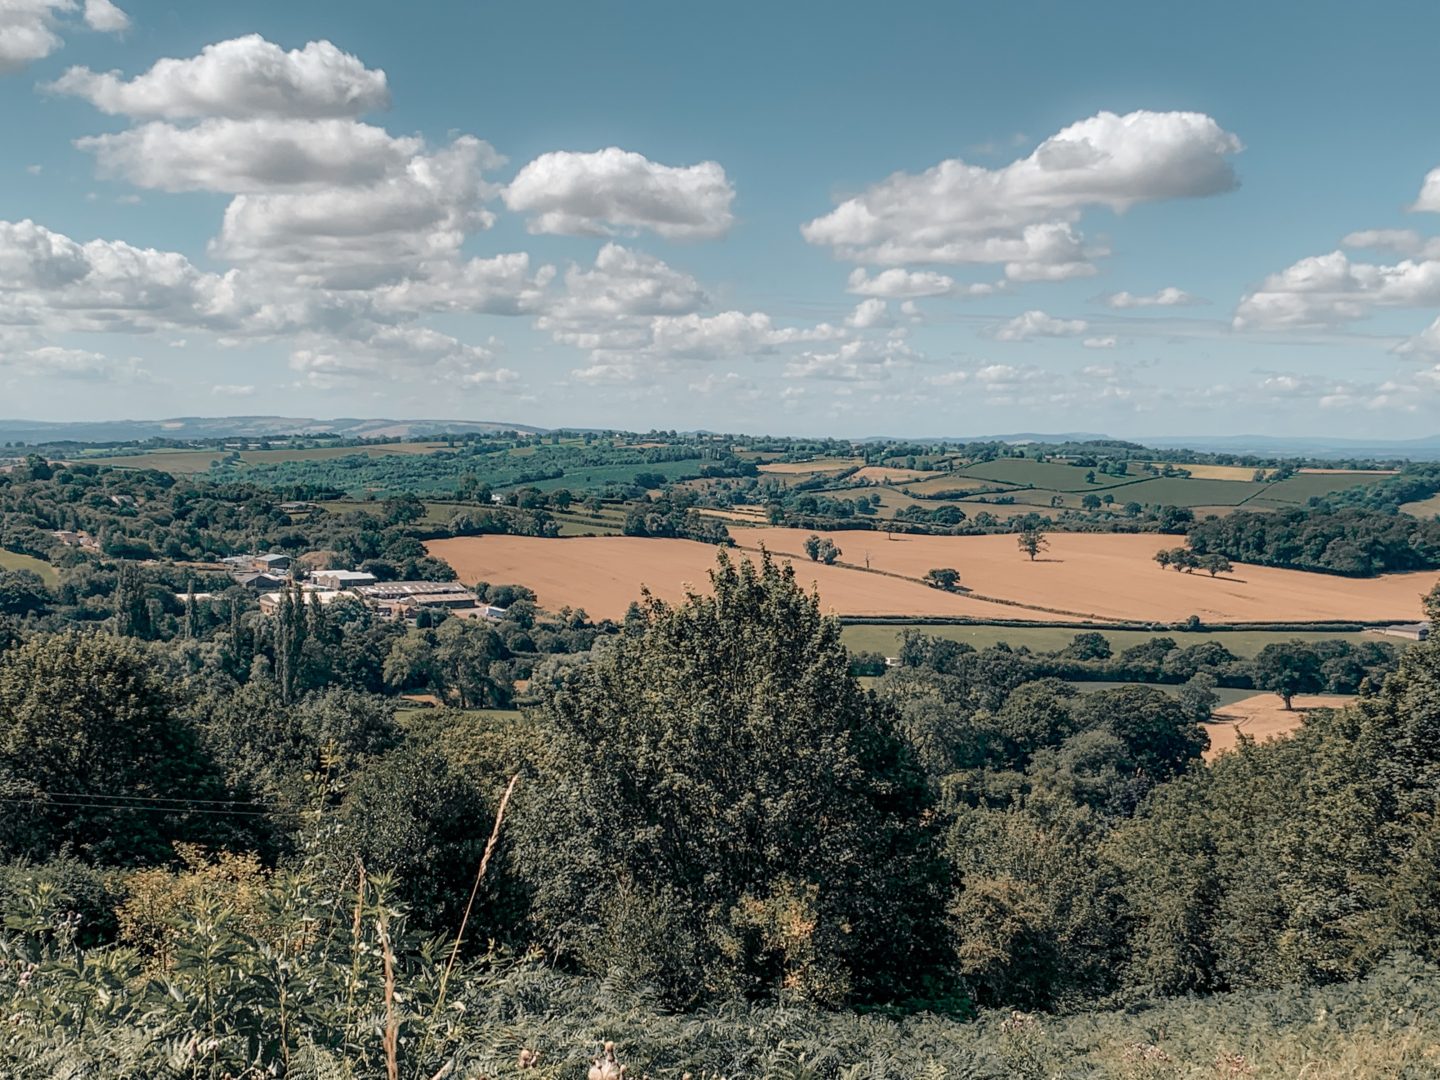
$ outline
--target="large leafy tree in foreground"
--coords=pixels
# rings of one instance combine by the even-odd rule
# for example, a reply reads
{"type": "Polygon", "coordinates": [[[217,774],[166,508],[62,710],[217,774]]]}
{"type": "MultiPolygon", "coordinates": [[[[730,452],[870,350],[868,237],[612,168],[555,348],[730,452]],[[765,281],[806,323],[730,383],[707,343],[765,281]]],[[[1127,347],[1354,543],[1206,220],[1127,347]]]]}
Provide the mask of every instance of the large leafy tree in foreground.
{"type": "Polygon", "coordinates": [[[548,947],[589,970],[622,972],[658,987],[676,1003],[706,994],[793,992],[824,1002],[895,996],[913,991],[919,974],[938,970],[945,875],[928,821],[932,809],[925,780],[890,712],[851,678],[837,620],[822,615],[817,597],[800,589],[789,566],[730,561],[722,554],[712,575],[713,596],[692,595],[676,607],[648,597],[626,632],[546,698],[535,716],[544,735],[537,776],[525,789],[517,863],[534,891],[533,915],[548,947]]]}
{"type": "Polygon", "coordinates": [[[157,672],[155,657],[134,641],[105,634],[72,632],[31,640],[0,659],[0,853],[43,859],[65,845],[89,861],[118,865],[169,860],[174,839],[252,847],[258,840],[249,830],[260,819],[234,810],[218,771],[199,748],[194,732],[174,711],[171,691],[157,672]]]}

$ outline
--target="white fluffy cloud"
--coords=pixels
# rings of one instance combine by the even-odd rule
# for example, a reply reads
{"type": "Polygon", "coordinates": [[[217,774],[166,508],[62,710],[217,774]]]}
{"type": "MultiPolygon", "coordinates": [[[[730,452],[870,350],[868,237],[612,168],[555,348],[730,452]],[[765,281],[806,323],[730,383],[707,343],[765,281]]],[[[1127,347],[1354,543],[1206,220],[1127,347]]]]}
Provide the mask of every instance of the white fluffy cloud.
{"type": "MultiPolygon", "coordinates": [[[[1366,318],[1380,310],[1440,308],[1440,237],[1428,237],[1413,229],[1388,228],[1353,231],[1341,240],[1344,248],[1386,252],[1401,257],[1394,263],[1376,263],[1354,260],[1342,250],[1305,258],[1265,278],[1255,290],[1243,296],[1232,319],[1234,329],[1247,331],[1332,330],[1366,318]]],[[[1440,355],[1440,318],[1401,343],[1393,350],[1401,354],[1440,355]]],[[[1411,211],[1440,212],[1440,167],[1427,174],[1411,211]]],[[[1350,404],[1358,400],[1385,401],[1393,391],[1371,388],[1361,391],[1338,391],[1327,396],[1328,403],[1350,404]]]]}
{"type": "Polygon", "coordinates": [[[1430,170],[1424,179],[1420,193],[1410,209],[1419,212],[1440,212],[1440,168],[1430,170]]]}
{"type": "Polygon", "coordinates": [[[1153,294],[1135,294],[1125,291],[1109,294],[1102,299],[1107,306],[1116,309],[1124,309],[1185,306],[1196,304],[1198,299],[1177,287],[1166,287],[1153,294]]]}
{"type": "Polygon", "coordinates": [[[1268,276],[1255,291],[1242,298],[1232,323],[1239,330],[1310,329],[1338,326],[1365,317],[1375,308],[1440,307],[1440,260],[1404,260],[1392,266],[1353,262],[1339,250],[1327,254],[1303,259],[1284,270],[1268,276]]]}
{"type": "Polygon", "coordinates": [[[532,233],[595,236],[611,236],[647,230],[669,239],[686,240],[715,238],[727,232],[733,220],[730,207],[735,193],[722,167],[713,160],[682,168],[653,162],[642,155],[613,147],[594,152],[557,151],[543,154],[522,168],[503,195],[510,210],[527,215],[532,233]]]}
{"type": "Polygon", "coordinates": [[[846,319],[846,326],[858,329],[866,329],[890,324],[891,320],[887,301],[873,297],[860,301],[846,319]]]}
{"type": "MultiPolygon", "coordinates": [[[[150,70],[127,81],[118,72],[98,73],[82,67],[73,67],[48,87],[51,91],[85,98],[104,113],[171,120],[219,117],[236,119],[267,118],[347,118],[387,107],[390,100],[385,72],[366,68],[358,58],[342,51],[328,41],[309,42],[301,49],[287,51],[255,34],[206,46],[198,56],[184,59],[165,58],[155,63],[150,70]]],[[[86,9],[88,20],[91,8],[112,7],[106,0],[91,0],[86,9]]]]}
{"type": "Polygon", "coordinates": [[[131,24],[128,15],[110,0],[85,0],[83,12],[84,21],[90,29],[101,32],[118,33],[128,30],[131,24]]]}
{"type": "Polygon", "coordinates": [[[501,386],[518,380],[517,372],[496,365],[493,348],[465,343],[449,335],[422,326],[400,326],[377,326],[369,333],[332,340],[320,339],[292,352],[289,363],[306,384],[319,388],[330,388],[355,378],[413,378],[419,375],[458,388],[501,386]]]}
{"type": "Polygon", "coordinates": [[[150,377],[139,360],[134,357],[114,360],[101,353],[88,350],[46,345],[34,348],[14,350],[0,346],[0,377],[17,376],[28,379],[60,379],[99,382],[131,383],[149,381],[150,377]]]}
{"type": "Polygon", "coordinates": [[[864,267],[857,267],[850,273],[847,283],[847,290],[850,294],[891,299],[901,299],[940,296],[964,296],[973,297],[988,296],[997,291],[997,286],[986,283],[959,284],[951,276],[933,271],[910,271],[903,268],[890,268],[870,276],[864,267]]]}
{"type": "Polygon", "coordinates": [[[790,379],[816,379],[846,382],[875,383],[888,378],[896,372],[911,368],[920,358],[905,340],[891,337],[882,339],[863,339],[844,342],[832,350],[803,352],[788,362],[784,374],[790,379]]]}
{"type": "MultiPolygon", "coordinates": [[[[16,72],[34,62],[47,57],[62,47],[63,41],[60,32],[64,27],[64,20],[78,9],[75,0],[0,0],[0,75],[16,72]]],[[[82,16],[89,29],[116,33],[129,27],[129,18],[109,0],[86,0],[82,16]]]]}
{"type": "Polygon", "coordinates": [[[296,277],[303,283],[348,289],[367,288],[444,268],[451,277],[466,235],[490,227],[495,217],[484,205],[500,193],[483,175],[505,162],[486,142],[465,134],[434,150],[417,136],[398,136],[356,119],[357,114],[389,104],[385,75],[323,40],[289,52],[254,35],[209,46],[193,58],[163,60],[133,79],[72,68],[51,89],[83,97],[105,111],[143,120],[126,130],[76,140],[79,147],[94,154],[101,174],[160,191],[209,191],[234,195],[210,251],[215,257],[296,277]]]}
{"type": "Polygon", "coordinates": [[[102,175],[129,181],[139,187],[175,192],[192,190],[235,193],[296,189],[324,190],[339,186],[373,184],[402,173],[424,144],[418,138],[394,138],[382,129],[348,120],[299,120],[259,118],[245,120],[209,119],[185,128],[156,120],[122,132],[77,139],[76,146],[95,155],[102,175]]]}
{"type": "Polygon", "coordinates": [[[602,246],[590,270],[572,265],[564,275],[564,293],[547,308],[547,317],[558,322],[571,323],[630,317],[685,314],[698,310],[706,301],[705,293],[695,278],[670,266],[656,257],[612,243],[602,246]]]}
{"type": "Polygon", "coordinates": [[[1039,337],[1073,337],[1086,333],[1089,324],[1083,319],[1066,320],[1054,317],[1040,310],[1029,310],[999,326],[993,332],[994,340],[1006,342],[1020,342],[1039,337]]]}
{"type": "Polygon", "coordinates": [[[501,160],[485,142],[464,135],[435,153],[417,153],[391,174],[375,180],[306,190],[240,194],[230,202],[211,252],[237,262],[277,265],[322,283],[354,287],[392,280],[415,272],[420,267],[456,258],[467,234],[490,227],[495,217],[482,205],[496,190],[484,180],[482,171],[501,160]]]}
{"type": "Polygon", "coordinates": [[[181,254],[137,248],[120,241],[95,240],[83,244],[29,221],[0,222],[0,322],[70,330],[147,332],[165,327],[186,326],[231,329],[243,322],[261,323],[274,315],[240,297],[236,274],[219,275],[199,270],[181,254]]]}
{"type": "Polygon", "coordinates": [[[1032,154],[998,170],[949,159],[920,174],[897,173],[801,227],[808,242],[829,247],[842,258],[892,265],[904,263],[1000,263],[1011,280],[1055,280],[1094,273],[1091,259],[1102,252],[1087,245],[1075,225],[1085,207],[1103,206],[1120,213],[1139,202],[1213,195],[1231,190],[1237,183],[1229,158],[1241,150],[1240,140],[1200,113],[1136,111],[1122,117],[1106,111],[1068,127],[1043,142],[1032,154]]]}

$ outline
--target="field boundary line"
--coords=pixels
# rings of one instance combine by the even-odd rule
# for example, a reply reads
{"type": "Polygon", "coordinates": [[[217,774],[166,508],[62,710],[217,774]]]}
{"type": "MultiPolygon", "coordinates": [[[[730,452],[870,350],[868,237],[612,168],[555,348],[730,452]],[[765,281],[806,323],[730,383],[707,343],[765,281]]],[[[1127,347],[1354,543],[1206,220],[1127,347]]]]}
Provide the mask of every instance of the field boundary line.
{"type": "MultiPolygon", "coordinates": [[[[965,598],[1049,614],[1064,616],[1108,625],[1112,623],[1126,621],[1093,614],[1029,604],[970,591],[936,590],[965,598]]],[[[923,579],[893,572],[837,560],[833,565],[860,572],[893,578],[931,588],[923,579]]],[[[755,554],[770,553],[801,561],[809,558],[805,555],[759,547],[746,547],[737,543],[736,548],[755,554]]]]}

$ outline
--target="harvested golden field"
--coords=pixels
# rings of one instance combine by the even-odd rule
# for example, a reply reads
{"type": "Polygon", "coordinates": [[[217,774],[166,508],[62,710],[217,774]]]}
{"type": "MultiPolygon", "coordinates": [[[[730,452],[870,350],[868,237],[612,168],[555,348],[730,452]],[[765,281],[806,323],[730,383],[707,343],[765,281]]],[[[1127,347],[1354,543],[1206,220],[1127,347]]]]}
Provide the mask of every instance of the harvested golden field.
{"type": "MultiPolygon", "coordinates": [[[[1252,481],[1257,470],[1252,467],[1210,464],[1151,462],[1158,469],[1163,469],[1167,463],[1188,472],[1192,478],[1248,482],[1252,481]]],[[[1267,477],[1274,474],[1275,469],[1264,470],[1267,477]]]]}
{"type": "Polygon", "coordinates": [[[1319,709],[1343,708],[1351,703],[1355,698],[1342,695],[1300,695],[1293,699],[1294,711],[1285,710],[1283,700],[1274,693],[1261,693],[1219,708],[1214,715],[1214,722],[1203,725],[1210,737],[1210,746],[1204,755],[1205,761],[1211,761],[1222,752],[1234,748],[1242,734],[1261,742],[1288,735],[1300,727],[1307,713],[1319,709]]]}
{"type": "MultiPolygon", "coordinates": [[[[1440,580],[1440,571],[1357,579],[1245,565],[1217,578],[1162,569],[1152,560],[1156,552],[1182,543],[1175,536],[1050,533],[1048,550],[1033,564],[1018,552],[1014,535],[947,537],[838,531],[824,534],[842,549],[841,563],[863,566],[868,553],[871,568],[919,580],[930,568],[953,567],[960,572],[962,585],[980,596],[1026,605],[1030,609],[1068,612],[1084,618],[1178,622],[1194,614],[1206,622],[1252,622],[1376,620],[1414,621],[1422,617],[1421,597],[1440,580]]],[[[804,529],[767,528],[747,531],[738,540],[746,547],[767,546],[771,551],[803,557],[804,529]]],[[[1045,617],[1012,612],[1010,618],[1045,617]]]]}
{"type": "Polygon", "coordinates": [[[755,505],[738,505],[726,510],[707,508],[701,508],[696,512],[702,516],[743,524],[764,525],[768,523],[768,512],[766,507],[755,505]]]}
{"type": "MultiPolygon", "coordinates": [[[[1175,537],[1052,533],[1049,550],[1033,564],[1018,552],[1014,536],[934,537],[855,531],[826,533],[843,551],[840,565],[813,564],[802,552],[806,531],[765,527],[736,532],[742,549],[754,552],[762,545],[795,563],[801,581],[817,584],[826,608],[845,615],[960,616],[983,620],[1053,621],[1064,618],[1122,621],[1179,622],[1194,614],[1209,623],[1242,622],[1415,620],[1421,617],[1421,598],[1440,578],[1435,572],[1357,579],[1247,566],[1220,578],[1162,570],[1152,561],[1155,550],[1176,545],[1175,537]],[[956,567],[969,594],[952,594],[926,587],[919,580],[930,568],[956,567]]],[[[618,617],[646,584],[663,599],[680,599],[686,582],[702,588],[717,553],[714,547],[690,541],[621,537],[542,538],[489,536],[437,540],[426,547],[451,564],[464,582],[519,583],[537,590],[542,607],[577,606],[596,617],[618,617]]]]}
{"type": "MultiPolygon", "coordinates": [[[[564,606],[581,607],[593,618],[620,618],[645,585],[668,602],[682,600],[688,585],[705,592],[718,548],[694,541],[629,537],[581,537],[554,539],[494,535],[436,540],[425,545],[431,553],[451,563],[462,582],[519,583],[536,590],[539,606],[552,611],[564,606]]],[[[854,569],[816,564],[803,556],[790,559],[802,584],[817,586],[826,609],[845,615],[936,615],[970,617],[979,620],[1030,617],[1024,610],[939,591],[915,582],[854,569]]],[[[745,537],[768,530],[744,530],[745,537]]]]}
{"type": "Polygon", "coordinates": [[[1337,475],[1384,476],[1397,475],[1399,470],[1389,469],[1358,469],[1336,468],[1302,468],[1297,470],[1300,474],[1321,475],[1337,475]]]}
{"type": "Polygon", "coordinates": [[[865,466],[857,471],[853,476],[853,480],[859,482],[870,482],[883,484],[894,483],[902,483],[922,479],[933,474],[917,470],[884,466],[865,466]]]}

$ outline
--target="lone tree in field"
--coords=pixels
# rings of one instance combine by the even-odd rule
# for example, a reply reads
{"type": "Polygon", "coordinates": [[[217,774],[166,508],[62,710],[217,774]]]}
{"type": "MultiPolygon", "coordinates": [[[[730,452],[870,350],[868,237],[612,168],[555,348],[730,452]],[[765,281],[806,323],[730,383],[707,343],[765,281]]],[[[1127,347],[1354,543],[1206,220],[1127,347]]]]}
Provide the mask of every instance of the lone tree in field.
{"type": "Polygon", "coordinates": [[[950,591],[954,590],[959,584],[961,576],[958,570],[951,568],[933,568],[928,571],[924,578],[925,583],[935,588],[950,591]]]}
{"type": "Polygon", "coordinates": [[[1260,688],[1274,692],[1281,696],[1286,710],[1293,710],[1293,697],[1298,694],[1317,693],[1324,687],[1321,657],[1301,640],[1267,645],[1255,658],[1255,681],[1260,688]]]}
{"type": "Polygon", "coordinates": [[[1231,562],[1225,556],[1218,554],[1210,554],[1199,557],[1199,566],[1210,574],[1212,578],[1221,573],[1230,573],[1233,569],[1231,562]]]}
{"type": "Polygon", "coordinates": [[[602,975],[615,969],[657,989],[671,1005],[709,996],[766,995],[778,988],[821,1002],[894,998],[908,992],[941,955],[945,872],[936,847],[936,822],[928,787],[892,712],[850,678],[838,620],[821,614],[818,597],[798,587],[792,567],[731,561],[722,554],[712,575],[713,597],[693,593],[675,607],[647,595],[626,628],[546,696],[533,716],[541,736],[535,778],[519,802],[514,863],[532,891],[532,917],[544,943],[561,958],[602,975]]]}
{"type": "Polygon", "coordinates": [[[820,561],[827,565],[833,565],[842,553],[832,540],[813,534],[804,541],[804,550],[812,561],[820,561]]]}
{"type": "Polygon", "coordinates": [[[1041,552],[1048,549],[1049,545],[1047,537],[1039,528],[1027,528],[1020,533],[1017,541],[1019,549],[1033,562],[1041,552]]]}

